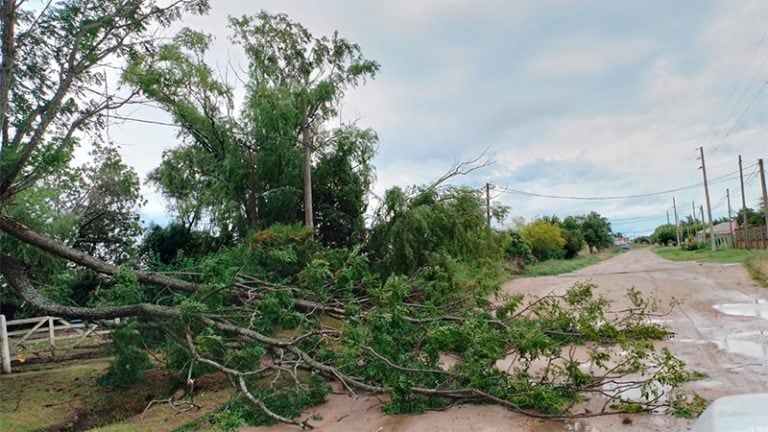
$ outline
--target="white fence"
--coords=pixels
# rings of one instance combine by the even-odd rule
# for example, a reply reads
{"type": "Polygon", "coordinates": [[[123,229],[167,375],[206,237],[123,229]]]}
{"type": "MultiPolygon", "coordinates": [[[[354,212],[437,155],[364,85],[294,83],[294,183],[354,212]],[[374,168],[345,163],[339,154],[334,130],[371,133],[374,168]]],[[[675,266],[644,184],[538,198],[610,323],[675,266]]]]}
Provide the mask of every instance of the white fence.
{"type": "MultiPolygon", "coordinates": [[[[73,343],[66,344],[65,351],[70,352],[91,336],[104,336],[109,334],[110,330],[103,328],[99,324],[69,321],[61,318],[48,316],[22,319],[7,321],[4,315],[0,315],[0,356],[2,360],[2,373],[11,373],[11,362],[15,354],[19,358],[24,358],[25,353],[40,351],[40,347],[47,348],[53,354],[56,348],[56,342],[75,339],[73,343]]],[[[115,323],[120,322],[116,318],[115,323]]]]}

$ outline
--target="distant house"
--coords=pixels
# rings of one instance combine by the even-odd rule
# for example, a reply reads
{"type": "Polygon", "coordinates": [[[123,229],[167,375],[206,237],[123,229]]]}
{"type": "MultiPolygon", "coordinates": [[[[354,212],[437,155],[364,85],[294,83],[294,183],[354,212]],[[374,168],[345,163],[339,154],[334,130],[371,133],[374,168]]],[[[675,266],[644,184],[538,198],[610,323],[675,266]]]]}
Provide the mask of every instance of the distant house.
{"type": "MultiPolygon", "coordinates": [[[[726,245],[729,247],[733,247],[733,240],[731,236],[731,229],[735,230],[738,226],[735,221],[723,222],[713,226],[712,231],[714,234],[717,245],[726,245]]],[[[697,232],[695,237],[698,242],[708,242],[711,235],[710,228],[706,226],[706,228],[697,232]]]]}
{"type": "Polygon", "coordinates": [[[624,249],[628,249],[630,245],[630,241],[629,237],[625,236],[616,236],[618,237],[614,237],[614,246],[624,249]]]}

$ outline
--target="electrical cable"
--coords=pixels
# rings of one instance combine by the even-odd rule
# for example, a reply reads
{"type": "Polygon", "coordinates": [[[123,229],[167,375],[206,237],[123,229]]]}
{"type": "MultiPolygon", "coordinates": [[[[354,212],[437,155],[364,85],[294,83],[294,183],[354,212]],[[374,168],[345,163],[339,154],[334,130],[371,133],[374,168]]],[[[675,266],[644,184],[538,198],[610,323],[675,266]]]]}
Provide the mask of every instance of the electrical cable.
{"type": "MultiPolygon", "coordinates": [[[[667,190],[640,194],[620,196],[595,196],[591,197],[583,196],[565,196],[545,194],[514,189],[507,186],[499,188],[502,193],[508,192],[514,194],[543,198],[591,201],[613,200],[642,198],[663,195],[702,186],[704,182],[695,183],[695,184],[667,190]]],[[[728,180],[739,172],[737,171],[711,179],[710,183],[728,180]]]]}
{"type": "Polygon", "coordinates": [[[720,142],[710,153],[711,154],[715,152],[725,141],[739,124],[754,103],[768,84],[768,80],[766,80],[760,88],[742,113],[725,135],[723,137],[720,142]]]}

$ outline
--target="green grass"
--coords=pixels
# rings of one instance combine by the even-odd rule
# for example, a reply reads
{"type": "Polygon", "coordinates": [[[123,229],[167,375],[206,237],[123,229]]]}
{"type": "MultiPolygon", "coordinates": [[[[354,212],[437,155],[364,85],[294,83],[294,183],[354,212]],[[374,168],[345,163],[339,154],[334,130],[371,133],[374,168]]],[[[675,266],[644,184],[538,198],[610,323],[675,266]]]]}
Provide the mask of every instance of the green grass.
{"type": "Polygon", "coordinates": [[[654,252],[663,258],[674,261],[696,261],[722,263],[743,263],[753,257],[762,255],[768,258],[768,252],[764,251],[757,251],[738,249],[717,250],[713,251],[710,249],[701,249],[690,251],[684,250],[674,247],[661,247],[652,249],[654,252]]]}
{"type": "Polygon", "coordinates": [[[100,391],[95,379],[105,370],[106,364],[102,362],[95,362],[87,365],[32,372],[25,372],[0,376],[0,430],[21,432],[38,430],[68,423],[78,411],[86,408],[87,400],[90,396],[100,391]]]}
{"type": "Polygon", "coordinates": [[[654,252],[663,258],[674,261],[695,261],[721,263],[740,263],[744,265],[752,278],[764,287],[768,287],[768,250],[748,250],[738,249],[718,250],[714,251],[707,249],[688,251],[673,247],[664,247],[662,248],[654,248],[654,252]]]}
{"type": "MultiPolygon", "coordinates": [[[[203,418],[230,400],[234,393],[223,376],[213,375],[197,378],[195,401],[204,408],[181,414],[166,403],[156,404],[142,416],[149,400],[168,398],[176,389],[173,379],[160,369],[150,370],[145,380],[130,386],[115,390],[105,389],[97,384],[97,380],[106,370],[108,364],[104,359],[81,360],[79,365],[54,365],[56,369],[49,369],[15,373],[0,376],[0,431],[28,432],[44,430],[79,430],[104,425],[97,431],[114,432],[160,432],[174,430],[185,424],[203,418]]],[[[198,430],[205,430],[206,422],[202,422],[198,430]]]]}
{"type": "Polygon", "coordinates": [[[526,266],[523,275],[524,277],[545,276],[556,275],[568,273],[590,266],[609,258],[615,256],[618,252],[601,252],[596,254],[581,255],[571,259],[550,260],[536,263],[526,266]]]}

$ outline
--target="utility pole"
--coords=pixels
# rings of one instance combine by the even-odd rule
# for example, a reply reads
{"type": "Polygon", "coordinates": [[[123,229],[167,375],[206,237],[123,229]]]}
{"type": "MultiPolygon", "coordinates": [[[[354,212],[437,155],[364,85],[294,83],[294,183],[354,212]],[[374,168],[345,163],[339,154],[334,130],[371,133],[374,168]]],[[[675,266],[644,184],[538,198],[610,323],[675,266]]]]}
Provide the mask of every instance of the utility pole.
{"type": "MultiPolygon", "coordinates": [[[[702,225],[704,225],[706,220],[705,219],[704,214],[703,205],[700,205],[700,216],[701,214],[702,225]]],[[[706,230],[705,231],[706,233],[706,230]]]]}
{"type": "Polygon", "coordinates": [[[765,172],[764,167],[763,160],[761,157],[758,161],[762,191],[763,204],[763,208],[764,216],[766,220],[766,226],[765,224],[766,232],[766,241],[768,241],[768,193],[766,185],[765,172]]]}
{"type": "Polygon", "coordinates": [[[699,148],[700,153],[701,165],[704,181],[705,195],[707,208],[708,218],[710,233],[710,238],[711,248],[714,252],[716,250],[716,246],[714,233],[712,216],[710,200],[707,179],[703,147],[699,148]]]}
{"type": "Polygon", "coordinates": [[[738,159],[739,163],[740,183],[741,189],[742,207],[743,217],[743,221],[741,226],[741,230],[743,234],[746,249],[750,249],[748,230],[748,223],[746,207],[745,194],[743,173],[742,158],[740,154],[738,159]]]}
{"type": "Polygon", "coordinates": [[[696,224],[697,221],[696,216],[696,212],[695,203],[696,202],[692,201],[692,212],[693,224],[696,224]]]}
{"type": "Polygon", "coordinates": [[[668,210],[666,211],[667,225],[671,224],[669,215],[669,211],[668,210]]]}
{"type": "Polygon", "coordinates": [[[491,226],[491,221],[490,200],[490,187],[491,187],[490,183],[486,183],[485,187],[486,197],[486,214],[487,224],[490,229],[491,226]]]}
{"type": "Polygon", "coordinates": [[[677,244],[679,248],[681,245],[681,237],[680,226],[677,212],[675,199],[673,196],[673,204],[674,216],[676,232],[677,244]]]}
{"type": "Polygon", "coordinates": [[[732,213],[730,199],[729,189],[727,187],[726,192],[727,203],[728,213],[728,218],[730,234],[733,247],[736,247],[736,241],[733,226],[732,213]]]}

